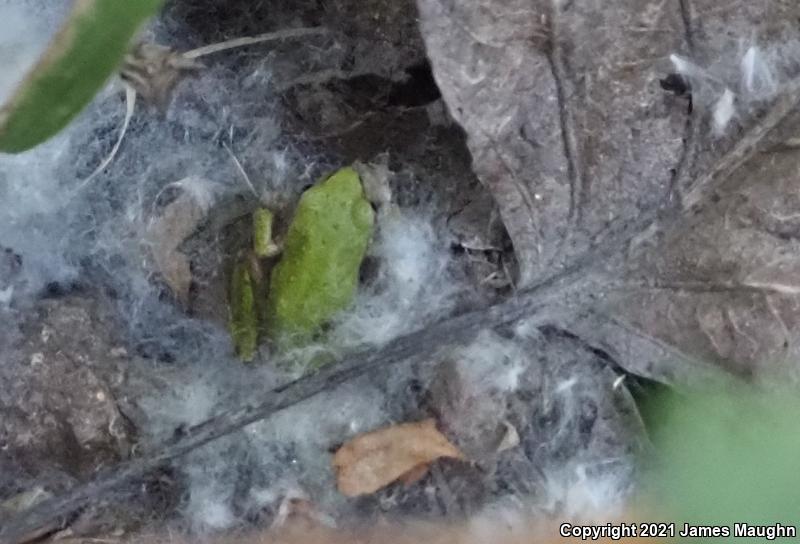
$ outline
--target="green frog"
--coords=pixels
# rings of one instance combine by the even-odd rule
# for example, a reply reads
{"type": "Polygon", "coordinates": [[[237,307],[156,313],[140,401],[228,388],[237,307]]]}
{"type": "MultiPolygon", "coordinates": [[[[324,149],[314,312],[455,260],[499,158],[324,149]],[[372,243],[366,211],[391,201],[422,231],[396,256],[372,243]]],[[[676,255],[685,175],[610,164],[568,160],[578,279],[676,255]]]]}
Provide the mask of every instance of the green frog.
{"type": "Polygon", "coordinates": [[[351,304],[357,290],[360,268],[373,233],[375,219],[372,205],[366,195],[359,175],[353,167],[346,167],[305,191],[299,201],[282,243],[274,242],[272,235],[272,214],[262,207],[253,214],[253,249],[234,268],[231,283],[230,325],[233,341],[240,358],[249,362],[254,358],[260,340],[266,337],[281,351],[313,340],[333,316],[351,304]],[[264,260],[275,257],[280,251],[280,259],[272,268],[269,278],[262,272],[264,260]]]}

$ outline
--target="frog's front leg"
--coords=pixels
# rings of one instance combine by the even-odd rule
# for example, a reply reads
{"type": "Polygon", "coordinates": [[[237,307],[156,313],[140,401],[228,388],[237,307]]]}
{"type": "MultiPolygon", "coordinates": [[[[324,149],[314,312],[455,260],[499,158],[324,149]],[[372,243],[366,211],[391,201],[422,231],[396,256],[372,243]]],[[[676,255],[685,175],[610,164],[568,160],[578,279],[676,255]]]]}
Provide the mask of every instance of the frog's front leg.
{"type": "Polygon", "coordinates": [[[252,247],[240,253],[235,262],[232,274],[229,299],[230,313],[230,329],[235,350],[240,359],[247,361],[253,360],[256,354],[259,342],[266,336],[266,303],[268,287],[267,276],[270,270],[267,260],[282,253],[282,242],[274,238],[272,230],[274,215],[267,207],[261,207],[252,212],[252,247]]]}
{"type": "Polygon", "coordinates": [[[253,252],[257,258],[268,258],[273,257],[281,253],[283,249],[282,245],[282,241],[277,241],[273,236],[273,228],[274,214],[267,208],[263,207],[253,211],[253,252]]]}

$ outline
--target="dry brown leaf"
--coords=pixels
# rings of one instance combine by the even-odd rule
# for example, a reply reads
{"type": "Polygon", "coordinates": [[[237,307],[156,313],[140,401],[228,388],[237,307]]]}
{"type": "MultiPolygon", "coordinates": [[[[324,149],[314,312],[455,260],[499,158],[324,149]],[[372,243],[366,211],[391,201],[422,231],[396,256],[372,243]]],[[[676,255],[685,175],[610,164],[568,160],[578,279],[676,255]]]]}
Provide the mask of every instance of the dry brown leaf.
{"type": "Polygon", "coordinates": [[[400,476],[399,480],[406,488],[410,487],[424,478],[428,471],[429,465],[428,463],[422,463],[409,470],[409,471],[400,476]]]}
{"type": "Polygon", "coordinates": [[[491,192],[513,245],[519,267],[518,287],[543,284],[574,263],[606,261],[599,248],[616,248],[608,283],[625,276],[625,285],[603,289],[586,281],[594,306],[588,313],[582,301],[561,311],[567,316],[559,326],[601,348],[630,372],[668,383],[694,386],[721,370],[748,379],[770,379],[796,367],[800,350],[800,198],[797,191],[797,150],[792,148],[798,130],[799,70],[782,51],[800,38],[799,2],[762,0],[668,2],[661,0],[555,1],[545,0],[489,0],[481,2],[418,0],[420,24],[434,74],[449,111],[465,131],[476,174],[491,192]],[[691,113],[684,98],[662,89],[661,81],[685,62],[694,63],[691,113]],[[754,76],[743,51],[779,76],[775,90],[762,97],[748,81],[754,76]],[[735,117],[723,136],[716,131],[713,110],[735,89],[735,117]],[[674,207],[675,217],[652,224],[646,215],[674,207]],[[625,249],[627,237],[636,232],[635,242],[625,249]],[[741,35],[753,37],[742,48],[741,35]]]}
{"type": "Polygon", "coordinates": [[[350,497],[372,493],[411,473],[419,477],[420,466],[427,468],[430,463],[441,457],[464,459],[463,454],[438,431],[432,418],[420,422],[400,424],[369,432],[358,436],[343,445],[334,456],[333,465],[337,472],[338,488],[341,493],[350,497]]]}
{"type": "Polygon", "coordinates": [[[212,201],[207,180],[190,177],[172,184],[185,190],[180,195],[163,209],[158,217],[154,218],[147,227],[146,236],[155,270],[162,276],[164,282],[168,285],[176,299],[183,305],[187,305],[192,278],[189,258],[178,250],[180,246],[197,228],[206,217],[212,201]]]}

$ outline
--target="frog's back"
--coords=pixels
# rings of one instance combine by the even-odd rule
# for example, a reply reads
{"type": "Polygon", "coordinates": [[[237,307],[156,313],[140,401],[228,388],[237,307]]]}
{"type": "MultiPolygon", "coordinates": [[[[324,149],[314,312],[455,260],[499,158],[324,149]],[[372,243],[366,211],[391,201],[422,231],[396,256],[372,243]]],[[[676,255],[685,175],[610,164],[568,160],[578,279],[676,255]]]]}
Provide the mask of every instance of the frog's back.
{"type": "Polygon", "coordinates": [[[272,272],[269,300],[271,334],[279,337],[289,335],[305,340],[319,330],[322,325],[351,302],[357,288],[360,265],[365,255],[372,233],[374,220],[373,211],[365,196],[358,174],[351,168],[343,168],[323,182],[307,190],[302,196],[294,218],[287,233],[285,253],[272,272]]]}

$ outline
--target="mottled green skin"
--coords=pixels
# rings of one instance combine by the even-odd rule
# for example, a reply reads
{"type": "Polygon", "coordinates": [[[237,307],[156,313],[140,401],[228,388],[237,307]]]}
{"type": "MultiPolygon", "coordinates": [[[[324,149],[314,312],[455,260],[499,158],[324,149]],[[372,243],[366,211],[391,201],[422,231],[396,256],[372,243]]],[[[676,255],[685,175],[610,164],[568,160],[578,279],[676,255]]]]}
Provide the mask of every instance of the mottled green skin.
{"type": "Polygon", "coordinates": [[[118,66],[127,50],[129,42],[144,21],[157,12],[164,0],[76,0],[70,16],[42,57],[6,104],[0,110],[0,151],[19,152],[29,149],[49,138],[65,127],[90,101],[118,66]]]}
{"type": "Polygon", "coordinates": [[[230,301],[230,329],[232,340],[238,356],[245,361],[251,361],[254,357],[257,349],[259,321],[255,298],[255,290],[247,262],[240,262],[235,265],[231,278],[230,301]]]}
{"type": "Polygon", "coordinates": [[[358,174],[350,167],[340,170],[323,182],[309,189],[302,195],[286,237],[282,258],[272,271],[268,299],[268,332],[279,347],[296,346],[311,339],[335,314],[350,305],[356,292],[359,276],[359,270],[373,232],[374,212],[364,193],[358,174]]]}

